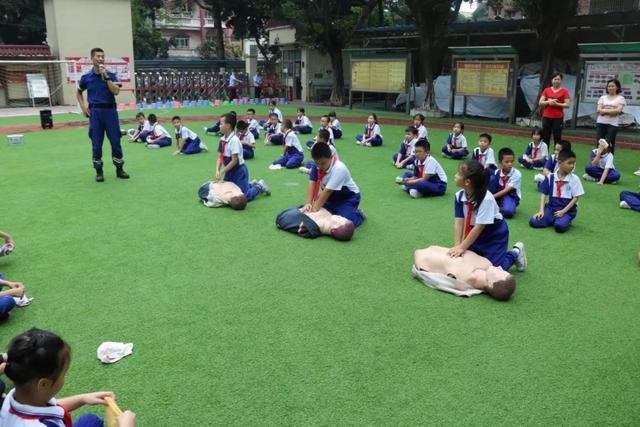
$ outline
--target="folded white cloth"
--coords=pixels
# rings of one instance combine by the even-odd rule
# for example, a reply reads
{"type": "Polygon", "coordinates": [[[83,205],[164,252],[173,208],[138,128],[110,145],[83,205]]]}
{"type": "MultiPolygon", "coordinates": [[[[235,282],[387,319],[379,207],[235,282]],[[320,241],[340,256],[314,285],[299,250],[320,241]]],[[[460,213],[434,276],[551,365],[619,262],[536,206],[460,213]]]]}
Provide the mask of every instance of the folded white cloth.
{"type": "Polygon", "coordinates": [[[436,273],[420,270],[414,265],[412,269],[412,273],[418,280],[422,281],[425,285],[434,289],[450,293],[459,296],[466,296],[468,297],[483,293],[482,291],[471,286],[441,273],[436,273]]]}
{"type": "Polygon", "coordinates": [[[282,166],[278,164],[271,164],[269,167],[270,170],[277,170],[282,169],[282,166]]]}
{"type": "Polygon", "coordinates": [[[97,348],[97,358],[104,363],[110,364],[114,363],[131,354],[133,349],[133,343],[111,342],[104,342],[97,348]]]}

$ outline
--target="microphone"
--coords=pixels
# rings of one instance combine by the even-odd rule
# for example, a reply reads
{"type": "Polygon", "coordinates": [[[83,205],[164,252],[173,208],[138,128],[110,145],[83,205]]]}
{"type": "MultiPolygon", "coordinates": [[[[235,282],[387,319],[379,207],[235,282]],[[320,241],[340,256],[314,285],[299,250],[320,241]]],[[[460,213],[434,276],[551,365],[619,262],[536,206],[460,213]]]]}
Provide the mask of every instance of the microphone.
{"type": "Polygon", "coordinates": [[[103,64],[99,64],[99,69],[101,74],[102,80],[105,80],[105,77],[103,72],[105,68],[103,64]]]}

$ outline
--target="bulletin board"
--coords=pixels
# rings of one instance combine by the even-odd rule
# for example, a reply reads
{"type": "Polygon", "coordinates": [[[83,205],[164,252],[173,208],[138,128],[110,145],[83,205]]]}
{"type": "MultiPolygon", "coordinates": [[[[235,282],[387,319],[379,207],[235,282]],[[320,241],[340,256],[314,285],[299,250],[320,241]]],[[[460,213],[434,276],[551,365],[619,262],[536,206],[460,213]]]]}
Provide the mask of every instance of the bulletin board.
{"type": "Polygon", "coordinates": [[[456,96],[463,96],[500,97],[505,99],[508,93],[509,85],[509,81],[510,61],[458,61],[456,66],[457,70],[456,77],[456,96]]]}

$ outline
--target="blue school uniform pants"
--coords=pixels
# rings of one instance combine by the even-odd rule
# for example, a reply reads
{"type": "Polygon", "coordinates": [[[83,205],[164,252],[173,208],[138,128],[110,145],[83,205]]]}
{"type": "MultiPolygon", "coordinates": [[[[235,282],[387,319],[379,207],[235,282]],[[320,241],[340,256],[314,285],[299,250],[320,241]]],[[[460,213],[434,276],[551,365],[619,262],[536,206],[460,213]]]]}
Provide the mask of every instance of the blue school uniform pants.
{"type": "Polygon", "coordinates": [[[459,160],[464,158],[468,156],[469,154],[468,150],[465,147],[464,149],[460,151],[454,152],[449,151],[448,145],[445,144],[442,148],[442,153],[449,157],[453,159],[459,160]]]}
{"type": "MultiPolygon", "coordinates": [[[[585,172],[592,177],[599,181],[604,173],[604,169],[598,166],[594,166],[590,163],[585,166],[585,172]]],[[[615,169],[610,169],[606,179],[605,178],[605,183],[610,183],[617,182],[621,178],[621,174],[615,169]]]]}
{"type": "Polygon", "coordinates": [[[545,205],[543,218],[539,219],[532,217],[529,222],[530,226],[534,228],[543,228],[553,226],[556,232],[560,233],[564,233],[570,228],[572,220],[577,216],[577,207],[575,206],[566,214],[558,218],[554,217],[554,212],[561,210],[569,203],[571,199],[564,199],[555,197],[551,197],[549,202],[545,205]]]}
{"type": "Polygon", "coordinates": [[[112,161],[116,168],[122,168],[124,163],[122,150],[120,142],[121,136],[119,121],[117,111],[115,106],[112,108],[98,108],[90,107],[89,128],[89,136],[92,142],[92,151],[93,167],[100,170],[103,166],[102,157],[102,149],[105,132],[111,145],[112,161]]]}
{"type": "Polygon", "coordinates": [[[255,153],[253,148],[248,146],[243,146],[243,157],[245,160],[254,158],[255,153]]]}
{"type": "Polygon", "coordinates": [[[76,419],[72,424],[72,427],[104,427],[104,421],[96,415],[92,414],[83,414],[76,419]]]}
{"type": "Polygon", "coordinates": [[[622,191],[619,196],[621,201],[625,201],[629,206],[633,210],[640,212],[640,192],[636,193],[628,191],[622,191]]]}
{"type": "MultiPolygon", "coordinates": [[[[445,194],[447,187],[447,183],[441,181],[437,175],[435,175],[430,178],[430,180],[422,179],[415,184],[405,184],[405,191],[408,192],[412,189],[415,189],[424,196],[428,197],[433,196],[440,196],[445,194]]],[[[403,178],[414,178],[415,176],[412,172],[407,172],[403,174],[403,178]]]]}
{"type": "Polygon", "coordinates": [[[308,134],[312,133],[312,128],[309,126],[294,126],[292,130],[300,134],[308,134]]]}
{"type": "Polygon", "coordinates": [[[282,145],[284,142],[284,138],[282,134],[274,134],[269,137],[270,142],[274,145],[282,145]]]}
{"type": "Polygon", "coordinates": [[[147,141],[147,144],[156,145],[160,146],[161,148],[164,147],[171,146],[172,144],[172,139],[168,137],[164,137],[156,140],[155,139],[153,143],[148,143],[147,141]]]}
{"type": "Polygon", "coordinates": [[[212,127],[208,127],[206,130],[206,132],[211,133],[215,133],[220,132],[220,121],[217,121],[212,127]]]}
{"type": "Polygon", "coordinates": [[[15,309],[15,300],[10,296],[4,296],[0,297],[0,319],[10,312],[14,307],[15,309]]]}
{"type": "Polygon", "coordinates": [[[518,158],[518,160],[521,165],[527,169],[540,168],[544,167],[546,163],[546,160],[541,160],[533,161],[532,163],[528,163],[528,162],[524,160],[523,156],[522,156],[518,158]]]}
{"type": "Polygon", "coordinates": [[[142,131],[139,135],[136,141],[145,142],[150,132],[148,131],[142,131]]]}
{"type": "Polygon", "coordinates": [[[349,197],[343,198],[334,198],[330,197],[322,207],[326,209],[334,215],[343,216],[354,223],[354,227],[358,227],[364,221],[364,217],[362,213],[359,209],[359,205],[361,198],[360,193],[352,193],[349,197]]]}
{"type": "Polygon", "coordinates": [[[250,132],[252,133],[255,139],[259,139],[259,133],[258,129],[252,129],[250,132]]]}
{"type": "Polygon", "coordinates": [[[184,144],[181,150],[181,153],[186,154],[196,154],[201,152],[202,151],[200,147],[201,141],[199,137],[198,138],[192,139],[190,138],[186,139],[184,144]]]}
{"type": "MultiPolygon", "coordinates": [[[[381,135],[376,135],[376,136],[372,138],[368,141],[371,145],[372,146],[381,146],[383,143],[383,139],[379,136],[381,135]]],[[[358,142],[362,142],[364,138],[363,134],[359,134],[355,137],[358,142]]]]}
{"type": "Polygon", "coordinates": [[[274,165],[280,165],[286,167],[287,169],[291,169],[300,167],[304,159],[303,153],[299,152],[295,149],[289,150],[282,156],[273,162],[274,165]]]}
{"type": "Polygon", "coordinates": [[[482,232],[468,250],[475,252],[475,253],[488,259],[495,267],[500,267],[507,272],[515,262],[517,255],[515,251],[508,251],[509,235],[509,230],[507,224],[504,220],[496,220],[494,224],[486,225],[482,232]]]}
{"type": "Polygon", "coordinates": [[[343,135],[342,131],[339,129],[334,129],[332,130],[334,138],[335,139],[340,139],[343,135]]]}
{"type": "Polygon", "coordinates": [[[256,198],[260,191],[260,187],[256,184],[252,185],[249,184],[248,179],[249,175],[247,167],[243,164],[244,165],[239,165],[234,168],[226,173],[224,177],[224,181],[231,182],[235,183],[241,190],[245,195],[248,202],[256,198]]]}

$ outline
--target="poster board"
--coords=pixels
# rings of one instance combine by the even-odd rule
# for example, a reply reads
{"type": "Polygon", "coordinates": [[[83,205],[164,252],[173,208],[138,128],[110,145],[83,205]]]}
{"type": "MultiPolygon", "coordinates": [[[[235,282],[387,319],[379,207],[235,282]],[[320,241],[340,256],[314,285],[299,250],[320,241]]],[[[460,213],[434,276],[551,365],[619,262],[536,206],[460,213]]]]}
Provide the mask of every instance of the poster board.
{"type": "Polygon", "coordinates": [[[468,96],[495,97],[506,98],[508,93],[509,83],[510,61],[457,61],[456,66],[456,81],[455,94],[459,96],[468,96]]]}
{"type": "Polygon", "coordinates": [[[406,57],[400,58],[352,58],[351,65],[352,74],[351,77],[351,90],[355,91],[364,92],[397,93],[405,93],[407,90],[407,66],[408,62],[406,57]]]}
{"type": "Polygon", "coordinates": [[[609,62],[601,61],[589,61],[585,63],[585,74],[583,83],[582,102],[597,102],[601,96],[606,94],[606,82],[611,79],[617,79],[621,82],[622,90],[622,94],[625,98],[628,105],[640,105],[640,61],[613,61],[609,62]]]}
{"type": "Polygon", "coordinates": [[[30,99],[39,98],[50,98],[50,92],[48,84],[46,78],[44,74],[26,74],[27,87],[28,89],[30,99]]]}
{"type": "MultiPolygon", "coordinates": [[[[80,79],[82,75],[90,71],[93,66],[90,57],[65,57],[65,61],[69,61],[66,66],[66,75],[67,83],[77,83],[80,79]]],[[[131,78],[130,61],[129,57],[106,57],[104,64],[108,71],[116,74],[120,82],[125,83],[131,82],[131,78]]]]}

